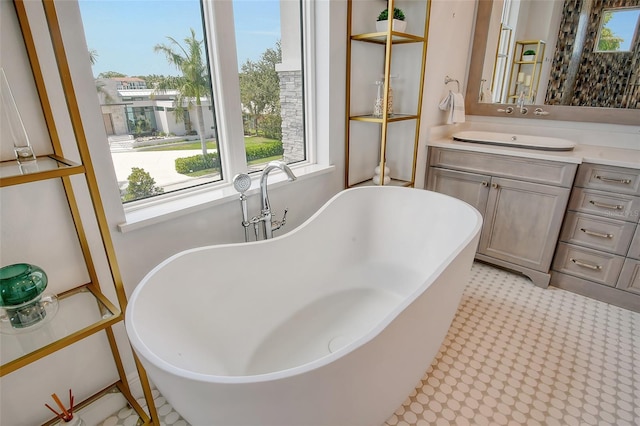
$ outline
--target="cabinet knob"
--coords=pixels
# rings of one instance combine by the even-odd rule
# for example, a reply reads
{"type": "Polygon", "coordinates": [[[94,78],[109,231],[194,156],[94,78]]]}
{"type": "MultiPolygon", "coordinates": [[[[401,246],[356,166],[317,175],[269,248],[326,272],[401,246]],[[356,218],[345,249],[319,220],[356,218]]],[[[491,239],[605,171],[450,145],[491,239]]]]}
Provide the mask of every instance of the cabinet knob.
{"type": "Polygon", "coordinates": [[[488,182],[486,181],[482,181],[481,184],[483,187],[487,187],[488,186],[488,182]]]}
{"type": "Polygon", "coordinates": [[[492,188],[496,189],[500,186],[496,183],[492,183],[491,186],[492,188]]]}

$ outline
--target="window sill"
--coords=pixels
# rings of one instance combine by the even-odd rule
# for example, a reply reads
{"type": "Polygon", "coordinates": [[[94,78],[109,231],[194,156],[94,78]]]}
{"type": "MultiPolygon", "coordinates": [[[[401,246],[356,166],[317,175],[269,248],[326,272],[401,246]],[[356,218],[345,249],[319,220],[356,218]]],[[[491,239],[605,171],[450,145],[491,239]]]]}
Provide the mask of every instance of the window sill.
{"type": "MultiPolygon", "coordinates": [[[[240,196],[231,183],[227,183],[211,186],[186,193],[147,202],[131,207],[125,208],[126,222],[117,225],[119,231],[124,233],[162,222],[188,214],[230,202],[237,202],[240,196]]],[[[312,164],[291,167],[298,180],[302,180],[335,171],[335,166],[312,164]]],[[[285,173],[275,170],[269,177],[269,187],[279,186],[287,180],[285,173]]],[[[248,195],[257,194],[260,189],[260,174],[256,173],[251,176],[252,182],[250,189],[244,194],[248,195]]]]}

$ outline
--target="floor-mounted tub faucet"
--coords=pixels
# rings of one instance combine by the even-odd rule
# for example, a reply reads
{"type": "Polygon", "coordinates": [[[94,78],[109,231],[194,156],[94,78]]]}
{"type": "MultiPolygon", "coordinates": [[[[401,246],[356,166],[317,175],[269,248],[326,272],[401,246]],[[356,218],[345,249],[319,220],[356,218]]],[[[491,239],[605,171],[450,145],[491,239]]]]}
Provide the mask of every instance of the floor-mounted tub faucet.
{"type": "MultiPolygon", "coordinates": [[[[265,239],[270,239],[273,235],[273,231],[280,229],[286,222],[287,209],[284,210],[284,214],[282,220],[273,220],[268,196],[267,183],[269,173],[275,169],[280,169],[286,173],[289,181],[293,181],[297,178],[284,161],[271,161],[264,169],[260,178],[261,200],[261,211],[260,216],[254,217],[251,222],[256,226],[259,222],[263,231],[262,235],[263,235],[265,239]]],[[[257,238],[257,231],[256,233],[256,240],[257,238]]]]}

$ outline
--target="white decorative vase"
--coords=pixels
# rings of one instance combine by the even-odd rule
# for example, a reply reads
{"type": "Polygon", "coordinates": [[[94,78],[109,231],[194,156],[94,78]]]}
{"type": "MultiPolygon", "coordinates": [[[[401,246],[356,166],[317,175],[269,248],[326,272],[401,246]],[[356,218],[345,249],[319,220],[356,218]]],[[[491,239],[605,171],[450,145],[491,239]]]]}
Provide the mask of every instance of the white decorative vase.
{"type": "Polygon", "coordinates": [[[381,181],[380,176],[380,166],[376,166],[374,170],[374,175],[372,179],[372,180],[375,185],[382,185],[380,184],[386,185],[390,183],[391,179],[389,175],[390,171],[390,170],[386,165],[384,168],[384,175],[385,173],[384,181],[381,181]]]}
{"type": "MultiPolygon", "coordinates": [[[[407,24],[407,23],[408,22],[395,19],[393,19],[393,31],[400,32],[405,32],[407,24]]],[[[382,21],[376,21],[376,28],[377,32],[386,32],[388,27],[388,22],[389,21],[386,20],[382,21]]]]}
{"type": "MultiPolygon", "coordinates": [[[[379,185],[381,184],[380,175],[375,175],[372,179],[372,180],[375,185],[379,185]]],[[[386,176],[385,175],[384,181],[384,185],[388,185],[391,181],[390,177],[386,176]]]]}
{"type": "Polygon", "coordinates": [[[71,420],[67,421],[62,421],[58,423],[58,426],[86,426],[86,424],[81,417],[76,414],[74,414],[71,420]]]}

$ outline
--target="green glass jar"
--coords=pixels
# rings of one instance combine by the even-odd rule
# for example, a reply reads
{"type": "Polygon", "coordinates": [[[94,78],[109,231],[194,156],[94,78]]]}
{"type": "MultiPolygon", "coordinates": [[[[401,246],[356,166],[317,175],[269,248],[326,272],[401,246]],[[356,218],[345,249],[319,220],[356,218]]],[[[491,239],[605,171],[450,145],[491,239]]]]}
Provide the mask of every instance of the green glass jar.
{"type": "Polygon", "coordinates": [[[39,267],[25,263],[19,263],[10,265],[0,268],[0,305],[6,312],[6,316],[13,328],[24,328],[35,324],[43,320],[47,316],[47,311],[41,301],[41,295],[45,289],[48,281],[46,273],[39,267]]]}

